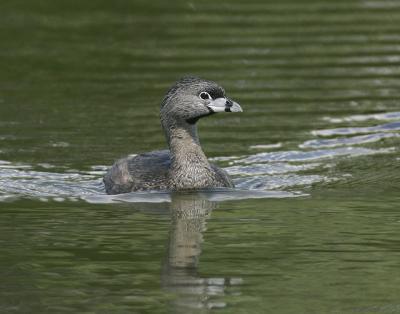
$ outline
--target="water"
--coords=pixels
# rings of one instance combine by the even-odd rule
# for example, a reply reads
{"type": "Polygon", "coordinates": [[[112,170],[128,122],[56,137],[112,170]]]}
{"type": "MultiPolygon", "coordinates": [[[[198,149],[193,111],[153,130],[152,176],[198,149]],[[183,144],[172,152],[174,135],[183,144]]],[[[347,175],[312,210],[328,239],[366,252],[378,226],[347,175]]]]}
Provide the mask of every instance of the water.
{"type": "Polygon", "coordinates": [[[400,112],[399,98],[400,4],[395,1],[250,1],[190,2],[96,1],[77,3],[46,0],[32,3],[16,0],[1,2],[0,43],[0,313],[400,313],[398,262],[399,258],[400,112]],[[191,74],[218,81],[243,108],[244,113],[215,115],[199,122],[200,139],[208,157],[231,173],[237,188],[187,193],[156,192],[106,196],[100,179],[112,161],[122,156],[166,147],[157,116],[160,101],[166,89],[179,77],[191,74]]]}

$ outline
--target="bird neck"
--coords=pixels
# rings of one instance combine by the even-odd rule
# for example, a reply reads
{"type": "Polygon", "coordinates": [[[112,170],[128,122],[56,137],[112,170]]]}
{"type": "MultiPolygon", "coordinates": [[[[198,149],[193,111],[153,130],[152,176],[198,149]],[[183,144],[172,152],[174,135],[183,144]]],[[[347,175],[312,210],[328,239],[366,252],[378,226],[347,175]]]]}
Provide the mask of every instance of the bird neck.
{"type": "Polygon", "coordinates": [[[168,142],[171,154],[171,161],[170,178],[175,189],[183,189],[202,188],[208,186],[210,181],[213,180],[214,176],[211,166],[201,147],[197,134],[197,129],[195,125],[188,125],[190,124],[179,127],[175,127],[170,129],[167,135],[168,142]]]}
{"type": "Polygon", "coordinates": [[[202,149],[198,138],[197,131],[197,127],[194,125],[186,125],[188,126],[183,126],[172,128],[167,136],[169,146],[172,158],[172,164],[176,166],[180,166],[188,164],[192,166],[200,163],[204,163],[208,165],[208,161],[202,149]]]}

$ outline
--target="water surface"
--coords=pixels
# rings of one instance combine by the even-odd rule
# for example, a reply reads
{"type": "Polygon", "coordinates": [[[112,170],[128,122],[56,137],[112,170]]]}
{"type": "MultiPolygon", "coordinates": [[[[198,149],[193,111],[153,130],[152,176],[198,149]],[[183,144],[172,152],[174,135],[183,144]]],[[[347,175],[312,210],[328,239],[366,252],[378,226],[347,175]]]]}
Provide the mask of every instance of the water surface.
{"type": "Polygon", "coordinates": [[[0,313],[400,313],[398,262],[399,258],[400,114],[399,96],[400,78],[400,4],[395,1],[251,1],[193,2],[96,1],[77,3],[62,1],[31,2],[17,0],[1,2],[2,22],[0,29],[0,287],[0,313]],[[166,90],[176,79],[189,73],[222,83],[228,95],[242,105],[244,113],[212,116],[199,122],[199,133],[206,155],[232,175],[237,189],[177,193],[159,192],[106,196],[100,178],[117,157],[166,147],[158,118],[159,104],[166,90]]]}

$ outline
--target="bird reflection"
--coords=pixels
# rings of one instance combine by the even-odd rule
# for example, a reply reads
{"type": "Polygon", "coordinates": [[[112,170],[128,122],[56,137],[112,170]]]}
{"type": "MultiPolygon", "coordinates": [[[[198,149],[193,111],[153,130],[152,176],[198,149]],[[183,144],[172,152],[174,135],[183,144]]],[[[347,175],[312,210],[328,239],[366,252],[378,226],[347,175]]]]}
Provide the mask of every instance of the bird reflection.
{"type": "Polygon", "coordinates": [[[203,233],[206,229],[206,222],[217,203],[208,200],[201,194],[176,194],[172,196],[171,205],[171,227],[169,236],[168,249],[165,261],[163,266],[162,283],[165,289],[174,293],[176,297],[172,303],[174,309],[174,313],[188,313],[188,310],[203,313],[210,309],[225,307],[226,303],[222,301],[221,296],[225,295],[227,286],[240,284],[240,278],[204,278],[199,275],[198,271],[198,267],[201,250],[201,245],[203,241],[203,233]]]}

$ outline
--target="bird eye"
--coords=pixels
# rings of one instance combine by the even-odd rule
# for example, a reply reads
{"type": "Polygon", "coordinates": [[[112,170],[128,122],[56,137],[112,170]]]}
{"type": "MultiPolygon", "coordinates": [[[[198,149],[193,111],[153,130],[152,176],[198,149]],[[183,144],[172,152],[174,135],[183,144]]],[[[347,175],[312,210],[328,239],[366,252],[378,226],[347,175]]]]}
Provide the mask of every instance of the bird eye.
{"type": "Polygon", "coordinates": [[[199,95],[200,98],[204,100],[209,99],[211,99],[211,97],[209,93],[205,92],[201,92],[199,95]]]}

